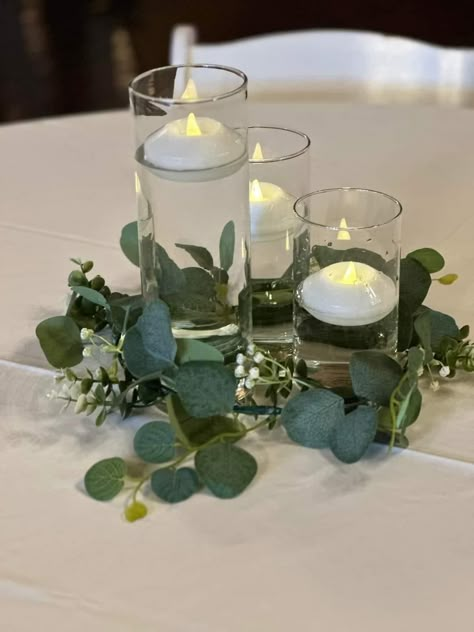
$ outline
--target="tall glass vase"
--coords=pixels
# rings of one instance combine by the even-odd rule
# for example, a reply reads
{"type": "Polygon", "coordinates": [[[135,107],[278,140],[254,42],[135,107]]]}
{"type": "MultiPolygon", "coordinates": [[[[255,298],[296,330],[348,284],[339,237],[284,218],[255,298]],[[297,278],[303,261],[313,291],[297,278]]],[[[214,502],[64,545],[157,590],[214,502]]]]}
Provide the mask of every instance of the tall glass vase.
{"type": "Polygon", "coordinates": [[[146,302],[160,297],[170,308],[175,337],[201,339],[217,347],[229,357],[244,344],[251,327],[249,224],[247,127],[247,77],[236,69],[210,65],[172,66],[155,69],[136,77],[130,84],[130,101],[134,118],[137,204],[142,290],[146,302]]]}
{"type": "Polygon", "coordinates": [[[294,234],[299,222],[293,210],[295,200],[309,190],[309,154],[310,140],[307,135],[294,130],[272,126],[254,126],[249,128],[250,184],[249,190],[251,229],[253,314],[253,340],[275,352],[291,352],[293,341],[293,275],[292,271],[294,234]]]}

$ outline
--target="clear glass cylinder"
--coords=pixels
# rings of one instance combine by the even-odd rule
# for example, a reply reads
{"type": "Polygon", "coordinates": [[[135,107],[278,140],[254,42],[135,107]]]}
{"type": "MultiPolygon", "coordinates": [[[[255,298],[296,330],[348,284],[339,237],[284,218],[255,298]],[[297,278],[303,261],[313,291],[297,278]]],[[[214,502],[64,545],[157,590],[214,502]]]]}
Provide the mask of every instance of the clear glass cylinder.
{"type": "Polygon", "coordinates": [[[294,255],[295,292],[294,320],[296,357],[305,359],[311,367],[320,369],[328,365],[347,365],[354,350],[378,349],[390,354],[395,353],[397,340],[401,219],[402,207],[395,198],[377,191],[353,188],[338,188],[314,192],[300,198],[294,206],[299,225],[295,238],[294,255]]]}
{"type": "Polygon", "coordinates": [[[159,297],[169,304],[175,337],[204,339],[232,355],[250,333],[251,321],[251,296],[249,282],[249,220],[247,128],[247,77],[236,69],[211,65],[191,66],[172,66],[155,69],[136,77],[130,84],[130,102],[134,117],[137,203],[142,291],[146,301],[159,297]]]}
{"type": "Polygon", "coordinates": [[[310,140],[307,135],[294,130],[268,126],[249,126],[249,150],[250,182],[249,193],[251,226],[253,339],[258,343],[273,349],[291,350],[293,339],[293,291],[292,270],[294,233],[298,223],[293,210],[294,202],[309,190],[309,154],[310,140]]]}

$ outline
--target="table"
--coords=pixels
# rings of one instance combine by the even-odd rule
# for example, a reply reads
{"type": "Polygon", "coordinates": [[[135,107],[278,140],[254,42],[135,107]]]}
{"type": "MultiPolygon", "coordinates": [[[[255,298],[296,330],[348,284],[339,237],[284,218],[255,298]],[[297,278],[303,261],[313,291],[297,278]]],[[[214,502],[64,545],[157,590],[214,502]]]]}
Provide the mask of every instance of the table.
{"type": "MultiPolygon", "coordinates": [[[[411,450],[386,455],[385,448],[374,446],[364,460],[353,466],[343,466],[326,453],[293,446],[282,437],[278,444],[262,435],[248,442],[263,472],[242,496],[226,503],[203,493],[176,507],[150,502],[151,515],[141,523],[128,524],[120,517],[121,501],[100,505],[82,494],[81,479],[87,467],[102,457],[130,454],[132,434],[141,419],[125,423],[111,419],[100,429],[70,413],[57,416],[57,406],[44,398],[52,379],[32,332],[40,319],[63,310],[70,256],[89,257],[111,285],[131,290],[138,285],[137,271],[121,255],[117,242],[122,225],[135,218],[132,170],[131,124],[126,112],[116,112],[18,124],[0,128],[0,285],[3,297],[0,336],[0,475],[3,482],[0,522],[0,628],[7,631],[46,630],[201,632],[280,632],[296,625],[302,629],[376,631],[468,629],[472,616],[474,496],[474,410],[472,406],[473,376],[466,376],[427,395],[422,417],[411,432],[411,450]]],[[[312,139],[312,187],[361,186],[385,191],[400,199],[404,207],[404,251],[424,246],[436,247],[446,256],[447,270],[460,273],[460,281],[446,288],[434,283],[429,305],[455,314],[460,324],[474,322],[472,175],[474,171],[474,111],[423,107],[383,107],[303,103],[290,105],[266,104],[251,108],[252,124],[283,124],[307,132],[312,139]]]]}

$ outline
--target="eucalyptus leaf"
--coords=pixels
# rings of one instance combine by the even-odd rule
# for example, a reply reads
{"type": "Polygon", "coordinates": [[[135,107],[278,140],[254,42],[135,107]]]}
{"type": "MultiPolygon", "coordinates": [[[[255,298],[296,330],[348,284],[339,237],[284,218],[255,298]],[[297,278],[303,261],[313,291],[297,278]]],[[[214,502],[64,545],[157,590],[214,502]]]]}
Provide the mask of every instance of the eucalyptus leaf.
{"type": "Polygon", "coordinates": [[[405,303],[401,298],[400,300],[398,314],[398,336],[397,347],[399,351],[403,351],[409,348],[412,342],[414,329],[413,325],[414,319],[413,312],[405,303]]]}
{"type": "Polygon", "coordinates": [[[196,447],[200,446],[218,437],[222,437],[222,441],[235,442],[245,434],[245,425],[237,419],[220,415],[210,417],[202,418],[189,417],[181,421],[181,428],[187,438],[189,445],[196,447]],[[234,437],[224,435],[235,435],[234,437]]]}
{"type": "Polygon", "coordinates": [[[99,292],[91,288],[84,286],[77,285],[72,288],[75,293],[81,296],[89,301],[94,304],[104,308],[108,307],[108,303],[104,296],[99,292]]]}
{"type": "Polygon", "coordinates": [[[450,285],[454,283],[459,277],[459,275],[454,273],[451,273],[444,275],[436,280],[441,284],[444,285],[450,285]]]}
{"type": "Polygon", "coordinates": [[[140,265],[139,258],[138,229],[138,223],[135,221],[126,225],[122,228],[120,240],[120,246],[122,251],[132,264],[138,266],[140,265]]]}
{"type": "Polygon", "coordinates": [[[153,373],[157,373],[173,366],[177,348],[175,339],[172,334],[170,317],[168,307],[163,301],[157,300],[147,305],[137,323],[126,332],[123,349],[124,360],[129,371],[136,377],[140,377],[153,373]]]}
{"type": "Polygon", "coordinates": [[[177,469],[171,468],[156,470],[151,477],[151,488],[157,497],[172,504],[186,500],[200,489],[201,484],[196,472],[193,468],[185,467],[177,469]]]}
{"type": "Polygon", "coordinates": [[[330,446],[333,453],[339,460],[345,463],[353,463],[359,460],[365,453],[370,444],[373,442],[377,428],[377,412],[373,407],[362,405],[346,415],[343,420],[337,423],[330,437],[330,446]]]}
{"type": "Polygon", "coordinates": [[[449,337],[457,339],[461,337],[460,331],[454,318],[441,312],[427,308],[427,311],[429,315],[431,330],[431,346],[434,352],[438,352],[442,341],[444,337],[449,337]]]}
{"type": "Polygon", "coordinates": [[[184,250],[195,260],[198,265],[207,270],[212,270],[214,266],[213,258],[210,252],[206,248],[198,246],[175,243],[176,247],[184,250]]]}
{"type": "Polygon", "coordinates": [[[83,345],[80,335],[80,331],[74,320],[68,316],[54,316],[39,323],[36,329],[36,334],[39,340],[42,350],[50,364],[56,368],[66,368],[74,366],[80,363],[83,358],[83,345]]]}
{"type": "Polygon", "coordinates": [[[177,340],[177,345],[176,364],[181,365],[193,361],[206,360],[224,363],[224,356],[218,349],[206,343],[199,340],[183,338],[177,340]]]}
{"type": "Polygon", "coordinates": [[[390,401],[390,397],[392,393],[397,386],[401,378],[402,370],[400,366],[395,360],[384,354],[378,351],[358,351],[352,355],[349,368],[354,392],[360,397],[376,403],[383,406],[388,406],[390,401]]]}
{"type": "Polygon", "coordinates": [[[167,295],[182,291],[186,285],[186,278],[184,273],[170,257],[164,248],[160,244],[156,243],[155,245],[156,257],[158,268],[157,274],[158,280],[159,292],[161,297],[165,298],[167,295]]]}
{"type": "Polygon", "coordinates": [[[408,372],[412,375],[414,379],[417,379],[420,371],[422,371],[424,364],[425,354],[424,350],[419,347],[413,347],[408,350],[407,359],[407,368],[408,372]]]}
{"type": "Polygon", "coordinates": [[[89,495],[96,500],[103,501],[111,500],[121,491],[124,485],[124,478],[126,474],[126,464],[124,460],[118,457],[114,457],[99,461],[90,468],[86,473],[84,481],[86,490],[89,495]]]}
{"type": "Polygon", "coordinates": [[[240,494],[251,483],[257,472],[257,463],[252,455],[238,446],[228,443],[219,443],[200,450],[196,453],[195,460],[196,469],[201,479],[213,494],[220,498],[232,498],[240,494]]]}
{"type": "Polygon", "coordinates": [[[123,295],[118,293],[114,293],[109,297],[108,301],[110,308],[110,323],[113,327],[115,331],[122,333],[124,331],[125,319],[127,329],[135,325],[138,319],[142,314],[144,306],[143,295],[123,295]]]}
{"type": "Polygon", "coordinates": [[[413,313],[422,304],[426,297],[432,281],[429,272],[417,260],[408,257],[401,260],[400,265],[400,301],[404,303],[408,310],[413,313]]]}
{"type": "Polygon", "coordinates": [[[228,272],[233,263],[235,244],[235,226],[232,220],[225,225],[220,238],[219,248],[220,258],[220,267],[228,272]]]}
{"type": "Polygon", "coordinates": [[[426,363],[429,363],[433,359],[433,354],[431,344],[431,337],[432,333],[431,328],[431,317],[428,309],[426,309],[414,319],[414,329],[425,352],[426,363]]]}
{"type": "Polygon", "coordinates": [[[435,273],[441,270],[445,266],[445,261],[441,254],[435,250],[431,248],[422,248],[408,253],[407,257],[414,259],[420,263],[430,274],[435,273]]]}
{"type": "Polygon", "coordinates": [[[290,439],[306,447],[317,448],[324,448],[329,446],[331,434],[334,428],[344,417],[344,399],[328,390],[322,389],[315,389],[300,393],[291,399],[284,408],[281,417],[281,421],[290,439]]]}
{"type": "Polygon", "coordinates": [[[402,403],[397,414],[396,425],[402,431],[415,422],[420,414],[422,403],[422,394],[415,384],[407,396],[402,403]]]}
{"type": "Polygon", "coordinates": [[[207,272],[201,268],[191,267],[182,269],[186,282],[186,291],[195,294],[200,294],[209,298],[215,298],[216,292],[216,286],[213,277],[207,272]]]}
{"type": "Polygon", "coordinates": [[[232,371],[224,366],[220,362],[210,361],[192,361],[182,365],[176,377],[176,390],[185,409],[192,417],[207,417],[231,412],[234,405],[237,382],[232,371]]]}
{"type": "Polygon", "coordinates": [[[144,461],[148,463],[164,463],[174,458],[176,450],[175,451],[176,436],[174,431],[170,424],[164,421],[151,421],[142,426],[135,435],[134,440],[134,449],[137,455],[144,461]]]}

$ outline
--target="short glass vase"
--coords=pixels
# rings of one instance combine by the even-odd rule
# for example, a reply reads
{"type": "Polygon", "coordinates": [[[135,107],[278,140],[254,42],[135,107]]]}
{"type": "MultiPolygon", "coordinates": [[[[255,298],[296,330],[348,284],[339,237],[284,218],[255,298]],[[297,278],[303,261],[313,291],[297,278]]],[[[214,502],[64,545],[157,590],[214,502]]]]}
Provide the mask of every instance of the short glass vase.
{"type": "Polygon", "coordinates": [[[301,197],[294,206],[299,225],[295,238],[294,253],[295,300],[294,309],[295,355],[321,374],[321,379],[329,385],[347,382],[347,366],[353,351],[358,350],[377,349],[389,354],[396,353],[397,336],[399,287],[400,238],[402,207],[396,199],[387,194],[371,190],[354,188],[339,188],[317,191],[301,197]]]}

